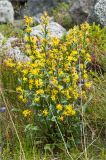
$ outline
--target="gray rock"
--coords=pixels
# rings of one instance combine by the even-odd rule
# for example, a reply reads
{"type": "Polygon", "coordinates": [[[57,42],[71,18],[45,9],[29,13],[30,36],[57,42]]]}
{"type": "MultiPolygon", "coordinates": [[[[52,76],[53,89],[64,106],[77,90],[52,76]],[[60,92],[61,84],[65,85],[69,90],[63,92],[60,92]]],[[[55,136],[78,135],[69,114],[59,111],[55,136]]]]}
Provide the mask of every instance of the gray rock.
{"type": "MultiPolygon", "coordinates": [[[[64,34],[65,32],[66,34],[66,28],[65,30],[62,26],[55,22],[50,22],[48,26],[48,29],[50,33],[51,38],[52,37],[56,37],[61,38],[64,34]]],[[[40,25],[37,26],[32,28],[33,30],[31,34],[32,36],[36,36],[37,35],[41,37],[43,36],[42,33],[42,26],[40,25]]]]}
{"type": "Polygon", "coordinates": [[[12,5],[11,2],[10,2],[7,0],[0,0],[0,23],[13,23],[14,21],[14,10],[12,5]]]}
{"type": "Polygon", "coordinates": [[[1,44],[0,49],[0,51],[4,56],[9,57],[16,60],[17,61],[23,62],[27,62],[30,61],[29,57],[26,56],[25,53],[22,52],[18,46],[12,47],[11,43],[12,45],[12,41],[13,42],[17,41],[19,39],[12,37],[8,39],[7,40],[5,44],[1,44]]]}
{"type": "Polygon", "coordinates": [[[57,2],[53,0],[28,0],[26,4],[26,10],[25,8],[24,13],[31,16],[35,16],[37,14],[42,12],[46,10],[46,11],[50,11],[51,7],[52,7],[56,6],[57,2]]]}
{"type": "Polygon", "coordinates": [[[76,0],[73,4],[70,9],[70,15],[71,21],[73,25],[82,23],[87,20],[87,18],[89,14],[93,8],[93,7],[95,4],[97,0],[76,0]]]}
{"type": "Polygon", "coordinates": [[[99,0],[96,4],[93,10],[90,14],[88,18],[88,22],[92,23],[95,22],[98,24],[100,24],[102,26],[106,26],[106,0],[99,0]]]}

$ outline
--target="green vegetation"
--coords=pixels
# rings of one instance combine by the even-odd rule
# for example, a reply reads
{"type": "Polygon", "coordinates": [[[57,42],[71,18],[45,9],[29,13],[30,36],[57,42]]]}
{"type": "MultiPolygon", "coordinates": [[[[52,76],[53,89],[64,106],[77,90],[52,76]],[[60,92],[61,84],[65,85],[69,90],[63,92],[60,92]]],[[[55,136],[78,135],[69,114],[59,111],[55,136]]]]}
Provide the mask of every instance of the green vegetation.
{"type": "Polygon", "coordinates": [[[53,9],[51,14],[53,15],[55,21],[62,25],[64,27],[68,29],[69,29],[71,25],[70,19],[69,6],[70,8],[69,4],[62,2],[64,3],[59,3],[57,7],[53,9]]]}
{"type": "MultiPolygon", "coordinates": [[[[25,30],[25,43],[20,44],[20,48],[25,48],[25,54],[30,57],[31,62],[18,62],[13,59],[2,56],[0,60],[1,61],[0,70],[1,75],[0,78],[1,81],[0,88],[0,156],[4,160],[14,159],[15,160],[51,160],[56,158],[59,160],[92,160],[106,160],[106,142],[105,144],[106,132],[106,73],[101,73],[103,68],[105,72],[106,56],[105,58],[106,48],[105,44],[106,38],[106,28],[101,28],[94,24],[91,27],[89,24],[85,23],[79,26],[76,26],[60,39],[56,38],[57,37],[47,39],[49,31],[46,29],[48,24],[48,17],[46,13],[42,18],[43,30],[44,37],[41,39],[30,36],[32,19],[25,16],[26,29],[25,30]],[[84,82],[81,87],[79,92],[79,79],[81,80],[84,75],[84,82]],[[67,106],[70,107],[71,110],[67,110],[67,106]],[[69,91],[70,85],[73,90],[69,91]],[[72,72],[73,67],[75,72],[72,72]],[[62,92],[63,88],[65,92],[62,92]],[[60,90],[57,95],[57,91],[60,90]],[[83,90],[83,96],[81,94],[83,90]]],[[[1,25],[2,29],[0,28],[6,37],[17,36],[17,33],[19,38],[23,38],[24,32],[9,25],[1,25]]]]}
{"type": "Polygon", "coordinates": [[[20,29],[17,27],[10,24],[0,24],[0,31],[6,38],[13,37],[19,37],[19,38],[23,37],[24,34],[22,29],[20,29]]]}

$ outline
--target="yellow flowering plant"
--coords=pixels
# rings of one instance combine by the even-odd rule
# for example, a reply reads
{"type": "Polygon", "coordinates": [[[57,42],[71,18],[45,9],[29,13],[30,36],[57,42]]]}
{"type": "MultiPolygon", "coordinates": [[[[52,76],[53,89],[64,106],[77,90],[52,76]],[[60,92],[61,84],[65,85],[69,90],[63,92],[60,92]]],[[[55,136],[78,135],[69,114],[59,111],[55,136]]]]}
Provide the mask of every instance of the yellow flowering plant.
{"type": "Polygon", "coordinates": [[[18,63],[12,63],[12,60],[10,59],[4,61],[8,67],[16,67],[16,71],[19,72],[21,76],[19,77],[20,85],[15,89],[19,94],[19,99],[24,103],[30,102],[29,108],[33,106],[34,110],[37,110],[39,116],[45,116],[51,119],[52,115],[50,110],[50,106],[52,106],[53,113],[58,120],[62,116],[65,118],[74,116],[77,114],[79,102],[81,98],[81,91],[85,91],[82,99],[87,99],[87,93],[91,87],[92,83],[87,72],[87,63],[91,62],[91,56],[88,47],[89,46],[88,35],[90,27],[87,23],[81,25],[81,28],[75,27],[69,31],[67,35],[60,39],[56,37],[50,37],[48,28],[49,18],[46,12],[45,14],[41,17],[42,33],[42,38],[38,37],[31,36],[30,34],[32,30],[30,26],[33,22],[31,17],[25,16],[25,27],[26,25],[25,33],[26,31],[25,40],[25,47],[26,55],[30,57],[30,61],[26,62],[21,65],[18,63]]]}
{"type": "MultiPolygon", "coordinates": [[[[87,23],[81,24],[80,26],[76,26],[60,39],[56,37],[51,37],[50,32],[48,28],[49,18],[46,12],[41,18],[42,33],[42,37],[36,36],[31,36],[30,34],[32,30],[31,26],[32,22],[32,17],[25,17],[25,27],[26,25],[25,34],[25,53],[30,59],[30,61],[24,62],[13,62],[10,58],[4,61],[6,66],[14,69],[18,74],[19,85],[17,86],[16,91],[18,95],[19,100],[23,103],[22,111],[22,115],[26,118],[30,118],[36,119],[36,121],[50,128],[55,130],[54,120],[59,122],[60,126],[72,127],[75,132],[75,124],[79,126],[77,123],[80,119],[80,111],[82,110],[81,106],[89,99],[90,91],[93,85],[92,72],[88,72],[87,67],[89,63],[92,63],[92,51],[93,45],[91,42],[92,39],[91,34],[91,26],[87,23]]],[[[64,135],[66,132],[68,131],[64,130],[64,135]]]]}

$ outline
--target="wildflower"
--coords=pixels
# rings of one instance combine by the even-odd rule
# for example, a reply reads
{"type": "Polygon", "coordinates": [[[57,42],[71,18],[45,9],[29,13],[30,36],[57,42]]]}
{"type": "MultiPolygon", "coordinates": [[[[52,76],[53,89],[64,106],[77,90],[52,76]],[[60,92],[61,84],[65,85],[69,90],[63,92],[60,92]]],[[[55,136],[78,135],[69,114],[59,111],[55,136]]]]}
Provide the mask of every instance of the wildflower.
{"type": "Polygon", "coordinates": [[[31,86],[34,82],[34,80],[33,79],[29,79],[29,83],[31,86]]]}
{"type": "Polygon", "coordinates": [[[72,110],[71,113],[72,116],[76,114],[76,111],[74,110],[72,110]]]}
{"type": "Polygon", "coordinates": [[[14,61],[10,58],[6,59],[8,60],[4,60],[4,62],[6,66],[11,68],[15,66],[15,63],[12,62],[14,61]]]}
{"type": "Polygon", "coordinates": [[[51,98],[54,102],[56,99],[55,95],[52,95],[51,98]]]}
{"type": "Polygon", "coordinates": [[[51,45],[56,46],[59,44],[60,40],[58,38],[54,37],[52,38],[52,42],[53,44],[51,45]]]}
{"type": "Polygon", "coordinates": [[[27,69],[23,69],[22,72],[24,75],[28,74],[28,70],[27,69]]]}
{"type": "Polygon", "coordinates": [[[33,87],[33,85],[31,84],[29,84],[29,89],[30,91],[33,87]]]}
{"type": "Polygon", "coordinates": [[[89,89],[90,87],[91,89],[92,83],[90,82],[86,82],[85,85],[85,87],[89,89]]]}
{"type": "Polygon", "coordinates": [[[35,69],[30,70],[30,73],[34,75],[38,74],[40,70],[39,68],[35,69]]]}
{"type": "Polygon", "coordinates": [[[83,75],[84,79],[87,79],[88,77],[88,75],[86,73],[83,75]]]}
{"type": "Polygon", "coordinates": [[[86,61],[89,62],[91,61],[91,57],[90,54],[87,53],[86,56],[86,61]]]}
{"type": "Polygon", "coordinates": [[[32,17],[25,16],[24,19],[25,24],[28,25],[32,24],[33,22],[33,21],[32,17]]]}
{"type": "Polygon", "coordinates": [[[31,33],[32,32],[32,28],[28,27],[24,30],[28,33],[31,33]]]}
{"type": "Polygon", "coordinates": [[[57,110],[62,110],[63,108],[64,107],[60,104],[56,105],[56,107],[57,110]]]}
{"type": "Polygon", "coordinates": [[[23,77],[23,81],[27,81],[27,78],[25,77],[23,77]]]}
{"type": "Polygon", "coordinates": [[[40,97],[35,97],[34,100],[34,102],[39,102],[40,101],[40,97]]]}
{"type": "Polygon", "coordinates": [[[79,65],[81,70],[82,69],[84,68],[84,65],[82,64],[79,65]]]}
{"type": "Polygon", "coordinates": [[[47,116],[49,112],[48,111],[47,109],[44,109],[43,112],[42,112],[45,117],[47,116]]]}
{"type": "Polygon", "coordinates": [[[31,115],[31,111],[27,109],[22,112],[25,118],[26,117],[27,117],[31,115]]]}
{"type": "Polygon", "coordinates": [[[74,114],[76,113],[75,110],[73,110],[71,105],[67,105],[66,104],[65,109],[63,113],[63,115],[68,116],[76,115],[74,114]]]}
{"type": "Polygon", "coordinates": [[[40,87],[39,86],[41,87],[43,84],[43,83],[42,79],[36,79],[35,82],[36,87],[40,87]]]}
{"type": "Polygon", "coordinates": [[[19,98],[21,100],[23,100],[23,95],[20,95],[19,98]]]}
{"type": "Polygon", "coordinates": [[[58,118],[61,122],[62,120],[63,122],[64,118],[63,116],[59,116],[58,118]]]}
{"type": "Polygon", "coordinates": [[[44,94],[44,90],[42,89],[40,89],[36,91],[36,94],[44,94]]]}
{"type": "Polygon", "coordinates": [[[4,113],[6,111],[6,107],[1,107],[0,110],[0,112],[4,113]]]}
{"type": "Polygon", "coordinates": [[[16,89],[17,92],[19,92],[23,93],[23,90],[21,86],[18,86],[16,89]]]}
{"type": "Polygon", "coordinates": [[[68,61],[72,61],[73,60],[73,56],[71,55],[69,56],[68,57],[68,61]]]}

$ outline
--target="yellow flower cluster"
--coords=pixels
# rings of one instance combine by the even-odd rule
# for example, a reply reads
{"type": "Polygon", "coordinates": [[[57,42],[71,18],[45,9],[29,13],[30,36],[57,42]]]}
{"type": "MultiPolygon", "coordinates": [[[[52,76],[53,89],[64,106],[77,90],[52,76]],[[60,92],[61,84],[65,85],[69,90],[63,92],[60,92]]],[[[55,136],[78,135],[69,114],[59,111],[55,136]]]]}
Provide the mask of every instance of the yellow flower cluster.
{"type": "Polygon", "coordinates": [[[11,68],[15,67],[15,64],[11,58],[7,58],[9,59],[4,60],[4,63],[7,67],[11,68]]]}
{"type": "Polygon", "coordinates": [[[23,111],[24,118],[25,117],[27,117],[31,115],[31,111],[27,109],[23,111]]]}
{"type": "MultiPolygon", "coordinates": [[[[30,57],[31,61],[21,64],[17,63],[16,68],[17,72],[20,72],[20,86],[17,87],[17,92],[19,92],[19,97],[21,101],[25,103],[30,100],[31,104],[35,106],[35,110],[38,110],[39,116],[41,112],[41,114],[46,117],[51,115],[50,109],[50,105],[54,106],[53,107],[53,112],[61,122],[66,118],[64,117],[74,116],[76,113],[76,108],[79,104],[79,99],[81,98],[86,99],[88,92],[92,85],[90,78],[87,72],[87,63],[91,62],[91,57],[89,49],[89,30],[90,26],[87,23],[83,24],[79,27],[75,27],[69,31],[64,39],[60,39],[56,37],[49,38],[48,33],[47,27],[49,19],[46,12],[41,19],[41,22],[43,30],[42,31],[44,35],[42,38],[30,36],[31,29],[30,25],[32,24],[32,18],[25,17],[26,33],[25,40],[26,54],[30,57]],[[79,92],[81,92],[80,87],[82,90],[83,95],[79,92]]],[[[26,110],[22,113],[26,116],[31,114],[31,111],[26,110]]],[[[10,63],[7,63],[7,65],[11,67],[10,63]]]]}

